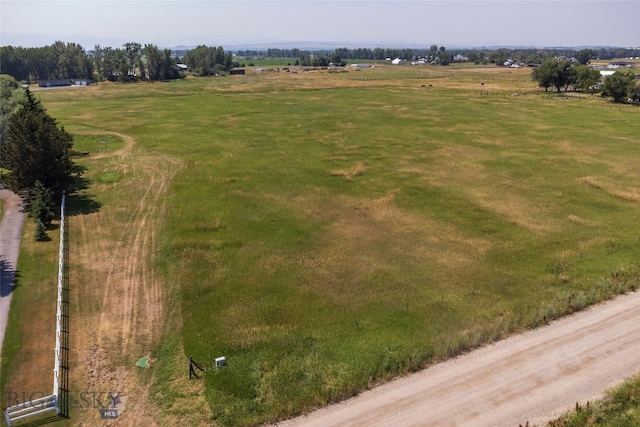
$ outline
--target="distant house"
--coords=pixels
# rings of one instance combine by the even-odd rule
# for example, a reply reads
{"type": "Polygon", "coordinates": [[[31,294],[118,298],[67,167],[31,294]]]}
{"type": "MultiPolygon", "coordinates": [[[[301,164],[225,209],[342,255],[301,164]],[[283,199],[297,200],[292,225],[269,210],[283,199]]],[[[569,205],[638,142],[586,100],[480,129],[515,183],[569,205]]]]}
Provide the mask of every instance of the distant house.
{"type": "Polygon", "coordinates": [[[621,61],[612,61],[614,62],[610,62],[607,68],[632,68],[636,66],[637,65],[633,62],[621,61]]]}
{"type": "Polygon", "coordinates": [[[93,84],[93,81],[88,79],[75,79],[74,81],[74,85],[77,86],[87,86],[93,84]]]}
{"type": "Polygon", "coordinates": [[[39,87],[53,87],[70,86],[71,84],[69,79],[43,79],[39,81],[39,87]]]}
{"type": "Polygon", "coordinates": [[[179,63],[175,65],[177,67],[179,71],[188,71],[188,67],[187,65],[182,63],[179,63]]]}

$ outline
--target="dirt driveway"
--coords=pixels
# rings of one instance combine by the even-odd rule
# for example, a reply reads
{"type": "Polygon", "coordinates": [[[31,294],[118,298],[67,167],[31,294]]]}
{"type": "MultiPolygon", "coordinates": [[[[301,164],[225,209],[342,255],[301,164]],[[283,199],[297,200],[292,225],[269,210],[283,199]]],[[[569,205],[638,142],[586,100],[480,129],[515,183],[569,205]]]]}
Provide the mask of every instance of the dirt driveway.
{"type": "Polygon", "coordinates": [[[510,338],[368,391],[355,398],[314,412],[307,416],[283,422],[280,426],[486,426],[516,426],[528,422],[539,425],[575,407],[576,402],[592,401],[601,397],[604,390],[621,382],[627,377],[640,372],[640,292],[635,292],[597,306],[530,332],[510,338]]]}
{"type": "Polygon", "coordinates": [[[21,200],[18,196],[6,189],[0,189],[0,198],[4,199],[3,213],[3,217],[0,223],[0,331],[0,354],[2,349],[7,323],[8,315],[11,299],[12,291],[19,251],[22,230],[25,214],[22,210],[22,204],[21,200]]]}

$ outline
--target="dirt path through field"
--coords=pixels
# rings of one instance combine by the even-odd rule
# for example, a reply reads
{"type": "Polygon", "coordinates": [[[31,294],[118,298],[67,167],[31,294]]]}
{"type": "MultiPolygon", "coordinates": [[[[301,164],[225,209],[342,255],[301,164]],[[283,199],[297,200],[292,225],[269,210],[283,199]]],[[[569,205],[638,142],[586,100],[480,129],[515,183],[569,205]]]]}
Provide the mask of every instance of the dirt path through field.
{"type": "MultiPolygon", "coordinates": [[[[70,218],[71,290],[71,343],[72,359],[76,364],[70,375],[71,386],[78,394],[85,391],[118,395],[118,419],[112,421],[118,425],[147,426],[162,424],[162,414],[149,400],[149,389],[155,360],[151,359],[149,371],[135,365],[141,358],[153,356],[162,334],[172,285],[161,282],[152,262],[159,248],[159,236],[167,209],[170,186],[175,175],[182,166],[180,160],[136,148],[136,141],[130,136],[114,132],[102,131],[98,133],[115,135],[125,140],[125,147],[117,151],[88,157],[89,167],[97,171],[101,168],[118,170],[123,178],[116,184],[109,184],[117,194],[110,202],[103,204],[97,212],[70,218]]],[[[86,407],[79,415],[81,422],[88,425],[104,423],[99,412],[86,407]]]]}
{"type": "Polygon", "coordinates": [[[91,158],[95,160],[96,159],[120,157],[121,158],[125,156],[130,153],[135,145],[135,139],[128,135],[116,132],[108,131],[97,131],[93,134],[107,135],[111,135],[116,136],[122,139],[125,143],[124,147],[118,150],[109,152],[105,152],[91,155],[91,158]]]}
{"type": "Polygon", "coordinates": [[[524,334],[510,338],[368,391],[355,398],[314,412],[307,416],[283,422],[281,426],[458,426],[516,426],[528,422],[539,425],[575,407],[576,402],[592,401],[601,397],[604,390],[621,382],[627,377],[640,372],[640,292],[635,292],[524,334]]]}

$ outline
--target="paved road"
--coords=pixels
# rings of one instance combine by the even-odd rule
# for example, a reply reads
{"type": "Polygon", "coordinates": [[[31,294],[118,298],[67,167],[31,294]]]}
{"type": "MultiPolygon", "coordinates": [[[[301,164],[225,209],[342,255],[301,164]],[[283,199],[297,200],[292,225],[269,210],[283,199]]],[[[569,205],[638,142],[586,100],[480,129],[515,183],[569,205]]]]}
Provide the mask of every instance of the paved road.
{"type": "Polygon", "coordinates": [[[283,422],[282,426],[488,426],[517,426],[528,421],[539,425],[575,407],[576,402],[592,401],[601,397],[604,390],[622,382],[626,377],[640,372],[640,292],[635,292],[555,322],[550,325],[502,341],[368,391],[352,399],[314,412],[307,416],[283,422]]]}
{"type": "Polygon", "coordinates": [[[3,217],[0,223],[0,335],[0,354],[2,349],[10,304],[15,270],[17,264],[22,230],[25,215],[22,211],[22,204],[20,198],[13,193],[5,189],[0,189],[0,198],[4,199],[3,213],[3,217]]]}

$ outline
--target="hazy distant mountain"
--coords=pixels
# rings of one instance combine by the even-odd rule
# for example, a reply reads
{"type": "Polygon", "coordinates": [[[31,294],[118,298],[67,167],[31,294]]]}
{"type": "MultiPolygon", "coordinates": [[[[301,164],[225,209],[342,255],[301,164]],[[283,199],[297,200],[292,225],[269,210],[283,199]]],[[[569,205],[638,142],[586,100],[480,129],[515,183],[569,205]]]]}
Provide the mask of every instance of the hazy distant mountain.
{"type": "MultiPolygon", "coordinates": [[[[273,40],[231,41],[221,37],[209,36],[205,37],[183,36],[168,37],[164,36],[150,37],[146,40],[128,39],[116,37],[98,37],[87,35],[64,36],[0,32],[0,45],[5,46],[39,47],[50,45],[56,41],[71,42],[79,44],[87,50],[93,49],[95,45],[99,44],[104,47],[120,47],[127,42],[133,41],[143,44],[155,44],[162,48],[170,48],[174,50],[191,50],[199,45],[216,46],[223,46],[224,49],[233,51],[244,50],[258,50],[265,51],[270,48],[291,49],[295,48],[312,51],[317,50],[331,50],[344,47],[349,48],[367,48],[428,49],[433,43],[411,43],[392,41],[297,41],[273,40]]],[[[545,46],[513,46],[503,45],[483,46],[471,43],[465,44],[448,44],[444,44],[449,50],[471,48],[496,50],[501,48],[512,49],[573,49],[578,50],[586,48],[597,49],[603,47],[608,48],[613,46],[545,46]]]]}
{"type": "Polygon", "coordinates": [[[151,37],[147,40],[126,39],[115,37],[106,38],[87,35],[60,36],[58,35],[26,34],[0,32],[0,45],[6,46],[39,47],[50,45],[56,41],[73,42],[81,45],[86,49],[91,49],[96,45],[115,47],[121,47],[125,42],[134,41],[143,44],[155,44],[162,48],[171,48],[177,50],[186,50],[193,49],[199,45],[216,46],[222,46],[228,50],[265,50],[271,48],[291,49],[296,48],[303,50],[329,50],[342,47],[353,48],[373,48],[377,47],[404,48],[428,48],[430,44],[405,43],[388,41],[368,42],[359,42],[331,41],[327,42],[309,41],[265,40],[243,41],[231,41],[211,36],[204,38],[178,36],[170,40],[165,36],[151,37]]]}
{"type": "Polygon", "coordinates": [[[41,47],[50,45],[57,41],[80,44],[84,49],[93,49],[96,44],[103,46],[120,47],[129,40],[113,37],[98,37],[86,35],[61,36],[51,35],[14,33],[0,32],[0,45],[4,46],[25,47],[41,47]]]}

